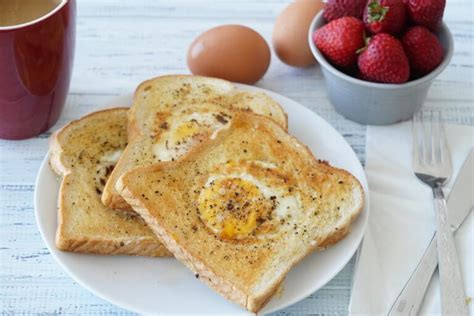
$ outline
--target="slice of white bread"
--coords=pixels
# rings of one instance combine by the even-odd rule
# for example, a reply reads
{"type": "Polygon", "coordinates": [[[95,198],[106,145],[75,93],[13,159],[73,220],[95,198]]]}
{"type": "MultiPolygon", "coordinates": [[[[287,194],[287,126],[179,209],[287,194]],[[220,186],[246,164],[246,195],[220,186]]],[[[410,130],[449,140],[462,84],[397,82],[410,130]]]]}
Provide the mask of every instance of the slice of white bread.
{"type": "Polygon", "coordinates": [[[53,134],[50,141],[50,165],[55,172],[62,177],[58,201],[58,224],[56,236],[56,245],[60,250],[85,253],[108,254],[122,254],[152,256],[167,256],[171,255],[146,224],[139,216],[133,216],[117,212],[104,206],[100,200],[101,193],[107,177],[127,143],[127,109],[121,108],[115,108],[90,114],[78,120],[72,122],[53,134]]]}
{"type": "Polygon", "coordinates": [[[238,113],[233,119],[230,128],[220,130],[214,138],[193,149],[186,155],[174,163],[163,163],[132,170],[120,178],[117,188],[125,199],[145,220],[176,258],[185,264],[198,278],[225,297],[253,312],[259,311],[272,296],[291,268],[314,249],[321,249],[336,243],[349,233],[351,223],[361,212],[364,202],[363,189],[357,179],[346,171],[332,167],[326,162],[316,160],[308,148],[299,142],[273,121],[263,116],[247,113],[238,113]]]}
{"type": "Polygon", "coordinates": [[[150,165],[157,162],[174,160],[184,154],[191,148],[209,138],[215,131],[228,125],[235,111],[247,111],[269,116],[285,129],[287,128],[287,116],[279,104],[263,93],[247,92],[238,90],[229,82],[223,80],[196,76],[174,75],[160,77],[141,83],[135,93],[133,105],[129,113],[129,143],[107,183],[102,196],[102,202],[107,206],[128,211],[133,211],[130,207],[117,192],[115,186],[119,177],[127,171],[137,167],[150,165]]]}

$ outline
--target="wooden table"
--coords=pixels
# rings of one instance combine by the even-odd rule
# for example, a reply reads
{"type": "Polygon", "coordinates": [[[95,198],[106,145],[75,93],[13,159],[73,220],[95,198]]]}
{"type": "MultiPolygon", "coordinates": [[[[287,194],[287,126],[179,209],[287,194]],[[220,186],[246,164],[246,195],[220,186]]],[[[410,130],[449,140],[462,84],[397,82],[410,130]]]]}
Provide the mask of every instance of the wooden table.
{"type": "MultiPolygon", "coordinates": [[[[231,1],[135,0],[80,0],[78,4],[77,45],[74,72],[68,101],[60,120],[52,130],[32,139],[21,141],[0,141],[0,310],[7,314],[31,313],[99,314],[128,314],[128,312],[96,297],[76,283],[56,264],[42,240],[35,222],[33,201],[34,183],[39,166],[48,149],[48,139],[52,132],[70,120],[78,118],[102,105],[115,96],[132,92],[140,81],[159,75],[188,72],[185,59],[187,47],[198,34],[214,26],[222,24],[239,23],[252,27],[270,41],[274,19],[289,1],[275,0],[256,1],[244,0],[231,1]]],[[[469,0],[449,0],[445,20],[453,33],[455,41],[455,52],[451,64],[434,83],[428,95],[425,107],[442,110],[448,121],[463,124],[474,125],[474,61],[473,2],[469,0]]],[[[346,120],[334,111],[326,96],[322,74],[318,67],[301,70],[288,67],[273,56],[269,72],[257,85],[284,95],[301,103],[329,121],[349,141],[364,164],[366,127],[346,120]]],[[[336,277],[323,288],[309,297],[279,313],[283,315],[294,314],[346,314],[351,292],[351,282],[354,265],[353,259],[336,277]]]]}

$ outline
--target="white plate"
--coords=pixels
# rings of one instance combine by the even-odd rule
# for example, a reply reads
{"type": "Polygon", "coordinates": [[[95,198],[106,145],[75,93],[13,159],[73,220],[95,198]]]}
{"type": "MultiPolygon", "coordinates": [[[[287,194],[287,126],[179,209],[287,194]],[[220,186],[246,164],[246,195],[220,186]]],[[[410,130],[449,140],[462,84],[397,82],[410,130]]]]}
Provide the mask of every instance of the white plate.
{"type": "MultiPolygon", "coordinates": [[[[248,314],[245,310],[237,305],[226,300],[196,279],[192,273],[172,258],[152,258],[121,256],[108,256],[77,254],[58,251],[55,247],[54,240],[57,223],[57,199],[59,184],[57,177],[49,166],[46,156],[38,173],[35,189],[35,214],[42,237],[54,258],[77,282],[99,297],[126,309],[143,314],[248,314]]],[[[319,116],[303,106],[285,97],[269,91],[243,85],[239,85],[240,89],[262,91],[280,103],[288,114],[290,132],[307,145],[319,159],[329,160],[332,165],[346,169],[358,178],[364,188],[366,196],[366,205],[362,213],[352,226],[352,232],[343,240],[326,251],[315,253],[307,257],[289,273],[283,287],[282,294],[275,297],[265,306],[261,313],[268,313],[282,309],[303,299],[322,287],[336,275],[352,257],[361,242],[369,214],[367,181],[362,167],[354,151],[341,135],[329,124],[319,116]]],[[[131,105],[131,96],[125,96],[106,103],[116,105],[131,105]]]]}

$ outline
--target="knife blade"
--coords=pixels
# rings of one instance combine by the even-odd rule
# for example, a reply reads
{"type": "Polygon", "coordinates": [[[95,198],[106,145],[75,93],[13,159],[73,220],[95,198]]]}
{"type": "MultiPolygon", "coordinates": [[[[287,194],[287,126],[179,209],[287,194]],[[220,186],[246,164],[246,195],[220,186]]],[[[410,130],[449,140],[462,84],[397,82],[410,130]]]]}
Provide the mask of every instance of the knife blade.
{"type": "MultiPolygon", "coordinates": [[[[390,316],[417,315],[419,310],[428,286],[438,263],[437,259],[436,242],[436,232],[432,238],[430,243],[419,263],[392,306],[388,314],[390,316]]],[[[457,230],[471,211],[474,205],[474,149],[471,149],[458,174],[448,198],[447,202],[448,214],[448,221],[453,230],[457,230]]]]}
{"type": "Polygon", "coordinates": [[[454,230],[458,229],[465,219],[474,205],[474,149],[471,149],[470,153],[463,164],[450,192],[447,202],[448,212],[448,221],[454,230]]]}

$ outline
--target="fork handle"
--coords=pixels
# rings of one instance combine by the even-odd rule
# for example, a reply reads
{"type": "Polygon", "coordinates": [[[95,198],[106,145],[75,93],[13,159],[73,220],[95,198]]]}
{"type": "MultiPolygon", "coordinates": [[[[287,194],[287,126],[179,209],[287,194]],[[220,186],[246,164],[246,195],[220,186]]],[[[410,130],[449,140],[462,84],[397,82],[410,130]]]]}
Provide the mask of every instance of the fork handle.
{"type": "Polygon", "coordinates": [[[441,187],[437,186],[433,189],[435,207],[437,216],[437,235],[436,233],[439,274],[441,293],[442,312],[444,316],[457,315],[468,315],[468,311],[465,296],[463,283],[458,256],[452,231],[447,220],[447,210],[445,198],[441,187]]]}

